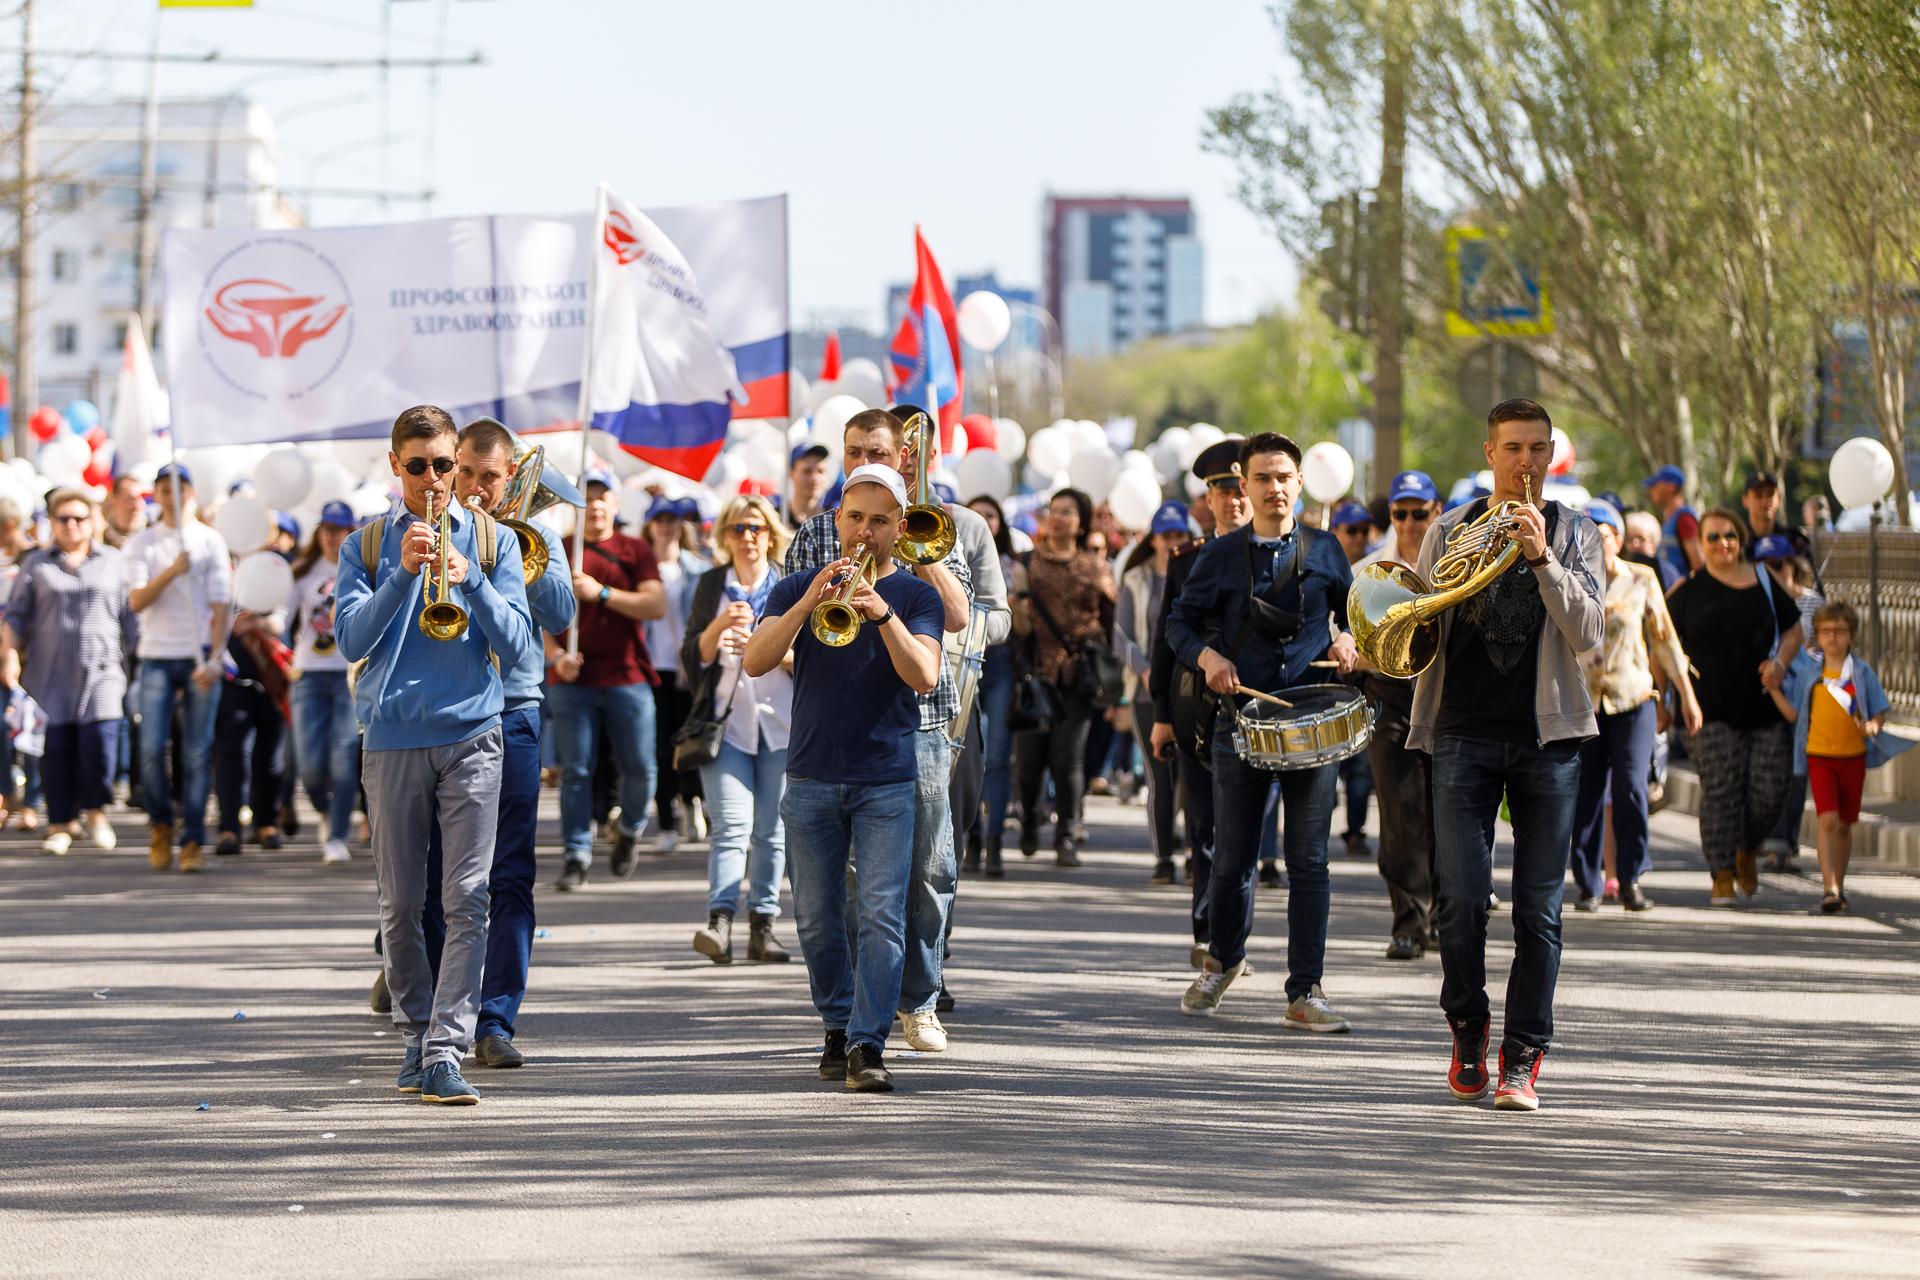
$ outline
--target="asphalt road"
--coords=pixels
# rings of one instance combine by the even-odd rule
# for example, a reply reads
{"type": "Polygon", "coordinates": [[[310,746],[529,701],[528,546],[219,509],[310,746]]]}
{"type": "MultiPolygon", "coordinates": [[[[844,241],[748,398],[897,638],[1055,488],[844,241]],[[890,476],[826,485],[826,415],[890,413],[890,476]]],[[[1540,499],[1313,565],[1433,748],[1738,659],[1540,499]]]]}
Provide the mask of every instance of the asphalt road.
{"type": "MultiPolygon", "coordinates": [[[[1920,1270],[1920,1133],[1913,1030],[1920,1021],[1920,879],[1858,876],[1851,919],[1808,918],[1817,885],[1776,875],[1750,910],[1711,912],[1689,820],[1661,814],[1653,913],[1568,914],[1556,1044],[1541,1078],[1543,1111],[1521,1116],[1450,1099],[1437,961],[1385,961],[1386,897],[1370,862],[1337,857],[1327,990],[1356,1032],[1315,1038],[1283,1031],[1284,914],[1277,894],[1263,895],[1252,953],[1256,967],[1213,1020],[1184,1019],[1186,889],[1149,887],[1141,810],[1096,799],[1085,869],[1018,860],[1004,882],[964,881],[949,982],[958,999],[946,1055],[891,1054],[900,1092],[858,1097],[816,1078],[818,1032],[800,965],[712,967],[689,947],[704,914],[704,847],[644,860],[632,879],[538,898],[542,929],[519,1040],[531,1064],[518,1072],[468,1072],[486,1099],[477,1109],[428,1108],[393,1091],[399,1038],[366,1004],[374,901],[370,861],[323,868],[311,843],[220,862],[200,878],[149,872],[137,814],[120,815],[123,851],[43,858],[27,836],[0,835],[0,1272],[8,1275],[785,1276],[874,1273],[1086,1277],[1463,1275],[1475,1271],[1561,1275],[1910,1276],[1920,1270]]],[[[1508,924],[1497,916],[1490,968],[1504,977],[1508,924]]]]}

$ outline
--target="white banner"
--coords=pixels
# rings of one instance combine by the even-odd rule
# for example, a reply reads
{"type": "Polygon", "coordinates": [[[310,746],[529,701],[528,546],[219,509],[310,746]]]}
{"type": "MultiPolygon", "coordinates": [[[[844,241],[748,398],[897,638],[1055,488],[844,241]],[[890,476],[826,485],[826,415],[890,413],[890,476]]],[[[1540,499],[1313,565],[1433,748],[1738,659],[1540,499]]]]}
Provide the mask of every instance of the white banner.
{"type": "MultiPolygon", "coordinates": [[[[438,403],[461,421],[486,413],[523,432],[573,424],[577,411],[588,307],[588,269],[594,217],[487,216],[319,230],[169,231],[165,240],[162,344],[178,447],[386,437],[396,413],[413,404],[438,403]]],[[[733,408],[736,417],[787,417],[788,330],[785,196],[647,211],[679,248],[703,285],[715,333],[731,352],[748,401],[733,408]]]]}

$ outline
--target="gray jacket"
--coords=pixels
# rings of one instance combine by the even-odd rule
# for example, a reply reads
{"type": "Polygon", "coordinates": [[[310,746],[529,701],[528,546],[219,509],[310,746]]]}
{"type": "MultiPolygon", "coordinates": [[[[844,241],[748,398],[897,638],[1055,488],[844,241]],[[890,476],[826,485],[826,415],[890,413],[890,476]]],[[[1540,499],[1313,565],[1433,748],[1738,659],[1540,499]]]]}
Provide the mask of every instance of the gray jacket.
{"type": "Polygon", "coordinates": [[[972,577],[973,604],[989,612],[986,630],[986,641],[989,646],[1007,640],[1012,623],[1007,589],[992,535],[984,517],[957,502],[946,507],[955,524],[958,544],[967,560],[972,577]]]}
{"type": "MultiPolygon", "coordinates": [[[[1549,563],[1533,573],[1549,618],[1540,638],[1535,704],[1541,746],[1548,742],[1593,737],[1599,732],[1585,676],[1575,655],[1599,646],[1604,639],[1603,554],[1596,524],[1583,513],[1557,503],[1559,515],[1549,563]]],[[[1441,614],[1440,653],[1416,681],[1407,747],[1432,754],[1446,672],[1446,655],[1453,611],[1441,614]]],[[[1429,529],[1416,568],[1423,579],[1427,578],[1448,534],[1460,524],[1474,504],[1466,504],[1442,515],[1429,529]]]]}

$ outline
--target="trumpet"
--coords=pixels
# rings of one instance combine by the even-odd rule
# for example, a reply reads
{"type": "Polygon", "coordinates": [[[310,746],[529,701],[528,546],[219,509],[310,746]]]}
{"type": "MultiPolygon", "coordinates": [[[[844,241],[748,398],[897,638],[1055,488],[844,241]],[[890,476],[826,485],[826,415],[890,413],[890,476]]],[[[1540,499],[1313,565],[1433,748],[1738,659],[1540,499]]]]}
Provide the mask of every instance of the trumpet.
{"type": "Polygon", "coordinates": [[[956,544],[957,532],[953,519],[932,494],[930,474],[931,459],[937,441],[930,417],[923,411],[915,411],[903,427],[903,442],[911,445],[915,459],[912,504],[904,511],[902,530],[895,549],[901,558],[915,564],[930,564],[944,560],[956,544]]]}
{"type": "Polygon", "coordinates": [[[499,503],[489,514],[515,534],[521,545],[524,583],[530,586],[542,577],[547,567],[548,553],[545,540],[530,522],[536,514],[556,505],[584,506],[584,499],[577,488],[554,468],[547,466],[544,447],[531,445],[515,435],[515,475],[506,485],[499,503]]]}
{"type": "Polygon", "coordinates": [[[447,503],[440,503],[437,520],[435,516],[436,494],[430,490],[427,496],[427,522],[435,531],[435,555],[424,568],[421,590],[422,608],[418,621],[419,629],[430,638],[443,641],[459,638],[468,628],[467,612],[451,600],[452,586],[448,574],[451,537],[451,521],[447,503]]]}
{"type": "Polygon", "coordinates": [[[1384,675],[1406,679],[1423,673],[1437,655],[1440,643],[1438,614],[1485,589],[1510,566],[1520,550],[1512,535],[1521,506],[1532,505],[1531,476],[1523,476],[1523,500],[1503,502],[1453,531],[1431,571],[1431,584],[1424,582],[1414,570],[1402,564],[1375,564],[1360,572],[1350,588],[1348,607],[1350,626],[1359,651],[1384,675]]]}
{"type": "Polygon", "coordinates": [[[864,619],[851,604],[851,599],[862,583],[868,579],[874,567],[874,559],[863,543],[856,546],[852,554],[854,564],[851,572],[836,593],[816,606],[810,617],[810,629],[818,642],[831,647],[838,647],[850,644],[858,634],[864,619]]]}

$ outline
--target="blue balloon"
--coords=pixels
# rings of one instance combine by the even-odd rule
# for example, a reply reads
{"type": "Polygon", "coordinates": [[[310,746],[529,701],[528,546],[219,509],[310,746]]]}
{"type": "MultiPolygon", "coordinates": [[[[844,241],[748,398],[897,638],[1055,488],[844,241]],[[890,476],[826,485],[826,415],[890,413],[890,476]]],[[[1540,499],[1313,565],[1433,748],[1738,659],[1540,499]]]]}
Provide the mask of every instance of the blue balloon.
{"type": "Polygon", "coordinates": [[[91,401],[77,398],[66,405],[63,415],[71,431],[77,435],[84,436],[95,426],[99,424],[101,417],[99,410],[91,401]]]}

